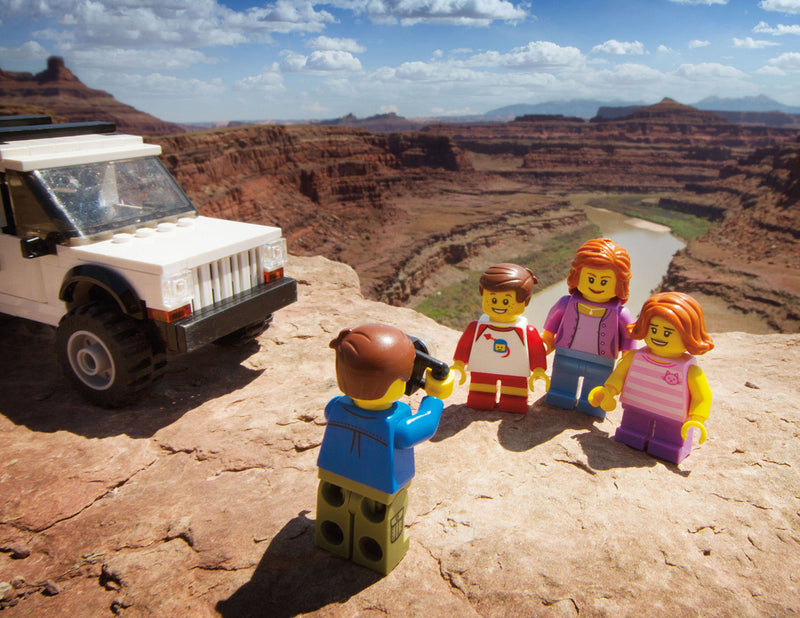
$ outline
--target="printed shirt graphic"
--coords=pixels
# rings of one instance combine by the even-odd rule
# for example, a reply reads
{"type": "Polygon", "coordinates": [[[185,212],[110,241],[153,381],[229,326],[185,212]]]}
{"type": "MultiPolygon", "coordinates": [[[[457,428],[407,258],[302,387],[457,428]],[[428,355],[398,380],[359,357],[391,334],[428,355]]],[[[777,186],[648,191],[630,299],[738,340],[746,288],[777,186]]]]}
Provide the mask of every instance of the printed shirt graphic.
{"type": "Polygon", "coordinates": [[[521,316],[514,325],[506,325],[496,324],[488,321],[488,317],[484,315],[477,323],[468,362],[469,370],[473,372],[527,377],[530,372],[528,348],[526,340],[527,320],[521,316]]]}
{"type": "Polygon", "coordinates": [[[636,350],[622,390],[620,401],[623,405],[629,405],[662,416],[681,421],[687,420],[690,395],[687,382],[688,368],[696,363],[696,359],[688,353],[677,359],[669,359],[652,354],[647,347],[636,350]]]}

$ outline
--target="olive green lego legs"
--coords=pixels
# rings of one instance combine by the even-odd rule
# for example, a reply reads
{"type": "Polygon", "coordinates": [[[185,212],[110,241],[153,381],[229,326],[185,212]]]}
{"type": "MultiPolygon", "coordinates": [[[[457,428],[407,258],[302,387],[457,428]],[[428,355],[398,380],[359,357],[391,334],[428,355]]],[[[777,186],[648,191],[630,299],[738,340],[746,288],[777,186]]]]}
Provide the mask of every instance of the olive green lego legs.
{"type": "Polygon", "coordinates": [[[408,494],[405,487],[392,496],[388,505],[321,479],[318,487],[315,539],[316,545],[339,556],[350,559],[359,564],[386,575],[403,559],[409,548],[409,538],[405,531],[404,519],[408,504],[408,494]]]}

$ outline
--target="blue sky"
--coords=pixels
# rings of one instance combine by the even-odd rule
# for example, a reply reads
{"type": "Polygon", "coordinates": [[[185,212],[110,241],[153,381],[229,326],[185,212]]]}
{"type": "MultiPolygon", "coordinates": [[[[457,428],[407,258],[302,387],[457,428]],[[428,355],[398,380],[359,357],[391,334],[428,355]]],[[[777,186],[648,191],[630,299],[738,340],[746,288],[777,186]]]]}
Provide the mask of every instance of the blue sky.
{"type": "Polygon", "coordinates": [[[88,86],[108,91],[119,100],[170,122],[333,118],[352,113],[360,117],[389,112],[411,117],[473,114],[512,104],[590,98],[605,101],[656,102],[667,95],[688,105],[709,96],[735,97],[765,94],[787,105],[800,105],[800,0],[526,0],[273,0],[265,3],[254,0],[0,0],[0,68],[7,71],[41,72],[49,55],[63,56],[69,68],[88,86]]]}

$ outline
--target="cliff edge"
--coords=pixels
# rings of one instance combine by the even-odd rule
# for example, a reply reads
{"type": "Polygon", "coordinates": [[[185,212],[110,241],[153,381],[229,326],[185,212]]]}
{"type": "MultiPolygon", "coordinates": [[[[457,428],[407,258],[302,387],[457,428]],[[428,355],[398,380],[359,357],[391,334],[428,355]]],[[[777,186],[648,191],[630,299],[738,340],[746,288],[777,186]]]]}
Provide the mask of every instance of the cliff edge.
{"type": "Polygon", "coordinates": [[[466,389],[457,387],[434,439],[418,448],[407,519],[412,549],[386,578],[317,549],[313,543],[317,451],[324,429],[323,405],[337,393],[330,340],[343,328],[369,322],[389,323],[433,341],[441,358],[450,359],[459,334],[412,311],[363,299],[356,275],[349,267],[318,258],[292,258],[287,271],[299,280],[299,302],[281,311],[257,343],[236,350],[210,347],[173,363],[159,388],[138,406],[114,413],[89,407],[67,387],[52,353],[53,329],[15,319],[0,323],[4,399],[0,405],[0,597],[8,615],[163,615],[222,616],[363,615],[375,610],[386,615],[468,616],[533,615],[787,615],[800,612],[796,578],[800,568],[800,454],[795,446],[800,429],[800,388],[794,378],[800,359],[800,335],[715,334],[716,349],[700,359],[715,394],[706,442],[679,466],[664,463],[612,441],[620,411],[594,423],[583,414],[548,407],[535,392],[528,415],[486,414],[465,409],[466,389]]]}

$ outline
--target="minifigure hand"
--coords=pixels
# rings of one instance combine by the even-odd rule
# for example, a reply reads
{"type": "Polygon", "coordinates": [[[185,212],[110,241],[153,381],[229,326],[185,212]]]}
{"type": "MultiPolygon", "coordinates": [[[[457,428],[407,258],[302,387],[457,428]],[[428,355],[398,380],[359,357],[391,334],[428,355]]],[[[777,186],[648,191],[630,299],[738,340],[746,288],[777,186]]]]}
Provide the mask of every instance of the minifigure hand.
{"type": "Polygon", "coordinates": [[[616,406],[616,401],[610,390],[604,386],[598,386],[591,390],[587,398],[590,404],[594,406],[600,406],[604,411],[609,412],[614,410],[616,406]]]}
{"type": "Polygon", "coordinates": [[[707,438],[707,431],[702,421],[700,420],[690,419],[683,424],[681,428],[681,435],[684,441],[688,436],[688,432],[690,428],[696,428],[700,430],[700,436],[697,444],[703,444],[707,438]]]}
{"type": "Polygon", "coordinates": [[[458,383],[459,385],[463,385],[466,380],[465,364],[461,361],[455,361],[451,367],[451,371],[456,371],[460,373],[460,379],[458,383]]]}
{"type": "Polygon", "coordinates": [[[548,331],[544,331],[541,336],[542,342],[544,343],[546,350],[546,354],[550,354],[554,349],[554,342],[555,334],[548,331]]]}
{"type": "Polygon", "coordinates": [[[438,380],[434,378],[431,372],[431,369],[427,369],[425,376],[425,385],[424,389],[427,395],[439,398],[443,400],[451,396],[454,388],[454,372],[450,371],[444,380],[438,380]]]}
{"type": "Polygon", "coordinates": [[[549,390],[550,386],[550,378],[546,375],[545,370],[541,368],[536,368],[533,372],[529,378],[529,388],[532,393],[534,390],[534,383],[536,379],[543,379],[545,382],[545,391],[549,390]]]}

